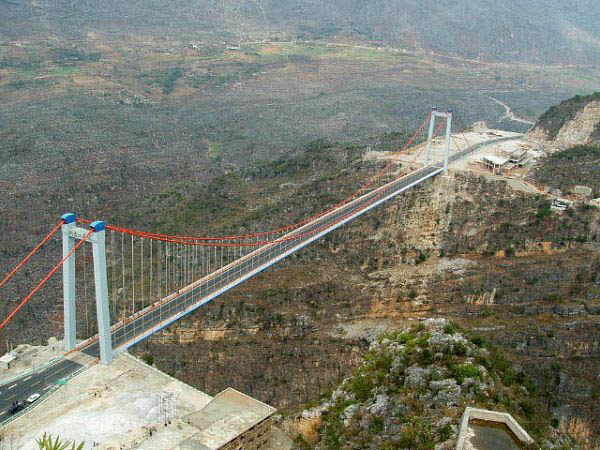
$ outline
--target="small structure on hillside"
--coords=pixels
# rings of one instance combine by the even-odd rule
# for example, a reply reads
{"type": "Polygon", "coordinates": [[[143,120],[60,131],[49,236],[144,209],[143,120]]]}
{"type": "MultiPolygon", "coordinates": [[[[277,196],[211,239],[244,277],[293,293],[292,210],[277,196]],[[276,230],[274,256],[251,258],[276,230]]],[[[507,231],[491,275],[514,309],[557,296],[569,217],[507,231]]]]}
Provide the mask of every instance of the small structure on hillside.
{"type": "Polygon", "coordinates": [[[0,369],[8,370],[16,362],[17,358],[14,352],[9,352],[0,357],[0,369]]]}
{"type": "Polygon", "coordinates": [[[562,198],[555,198],[552,202],[549,208],[553,211],[562,212],[566,210],[571,207],[572,207],[573,203],[573,201],[562,198]]]}
{"type": "Polygon", "coordinates": [[[471,130],[474,132],[482,133],[486,132],[489,129],[486,122],[484,121],[475,121],[471,126],[471,130]]]}
{"type": "Polygon", "coordinates": [[[508,162],[509,162],[509,158],[504,157],[495,155],[483,155],[482,162],[486,168],[487,168],[493,173],[501,175],[503,173],[503,169],[508,162]]]}

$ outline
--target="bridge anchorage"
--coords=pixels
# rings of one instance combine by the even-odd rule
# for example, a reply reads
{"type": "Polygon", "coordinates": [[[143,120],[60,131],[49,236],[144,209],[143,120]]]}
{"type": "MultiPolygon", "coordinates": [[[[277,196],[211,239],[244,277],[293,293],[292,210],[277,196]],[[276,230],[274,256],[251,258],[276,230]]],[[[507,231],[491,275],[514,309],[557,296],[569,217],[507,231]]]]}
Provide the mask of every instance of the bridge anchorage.
{"type": "Polygon", "coordinates": [[[106,270],[105,222],[97,221],[91,223],[88,230],[76,226],[77,214],[67,213],[62,216],[63,221],[62,230],[63,256],[65,260],[63,267],[64,330],[64,337],[65,349],[68,353],[76,348],[76,318],[75,257],[68,257],[73,251],[77,240],[86,241],[92,245],[97,322],[100,351],[100,358],[103,364],[107,365],[111,363],[113,356],[108,296],[107,269],[106,270]]]}

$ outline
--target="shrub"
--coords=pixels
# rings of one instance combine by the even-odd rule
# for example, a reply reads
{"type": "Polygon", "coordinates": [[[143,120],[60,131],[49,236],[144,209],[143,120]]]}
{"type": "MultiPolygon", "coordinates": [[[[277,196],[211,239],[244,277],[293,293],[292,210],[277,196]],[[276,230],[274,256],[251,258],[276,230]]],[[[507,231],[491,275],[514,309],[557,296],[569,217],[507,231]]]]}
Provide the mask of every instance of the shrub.
{"type": "Polygon", "coordinates": [[[434,356],[432,352],[427,348],[426,347],[419,355],[419,362],[423,365],[428,365],[432,364],[434,360],[434,356]]]}
{"type": "Polygon", "coordinates": [[[481,379],[482,377],[481,373],[477,367],[471,364],[465,364],[463,365],[451,365],[449,369],[452,376],[457,382],[458,384],[462,384],[466,378],[476,378],[481,379]]]}
{"type": "Polygon", "coordinates": [[[534,403],[530,400],[524,400],[520,402],[519,401],[519,406],[523,411],[524,414],[526,418],[530,419],[535,413],[536,408],[534,403]]]}
{"type": "Polygon", "coordinates": [[[357,399],[362,402],[368,399],[370,395],[371,391],[373,387],[373,381],[371,376],[366,374],[359,374],[351,379],[349,388],[351,392],[355,394],[357,399]]]}
{"type": "Polygon", "coordinates": [[[479,336],[475,336],[470,339],[473,344],[480,348],[486,346],[486,341],[483,337],[479,336]]]}
{"type": "Polygon", "coordinates": [[[454,355],[459,356],[466,356],[467,352],[467,347],[461,342],[457,342],[453,344],[453,351],[454,355]]]}
{"type": "Polygon", "coordinates": [[[405,344],[411,341],[415,338],[414,334],[410,333],[401,333],[396,337],[396,341],[400,344],[405,344]]]}
{"type": "Polygon", "coordinates": [[[380,416],[374,416],[370,426],[371,430],[375,433],[378,434],[382,433],[384,428],[384,418],[380,416]]]}

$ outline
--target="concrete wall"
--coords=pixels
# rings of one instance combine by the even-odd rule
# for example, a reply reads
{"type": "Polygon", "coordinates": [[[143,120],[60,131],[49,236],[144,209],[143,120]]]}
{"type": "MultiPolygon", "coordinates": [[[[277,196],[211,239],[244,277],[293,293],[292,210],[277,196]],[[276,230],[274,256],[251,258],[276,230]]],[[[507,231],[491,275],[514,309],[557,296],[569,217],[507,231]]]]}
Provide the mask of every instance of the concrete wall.
{"type": "Polygon", "coordinates": [[[265,448],[266,444],[270,437],[272,422],[272,418],[267,418],[254,426],[233,440],[221,447],[220,450],[257,450],[265,448]]]}
{"type": "Polygon", "coordinates": [[[499,412],[479,409],[467,407],[462,417],[456,450],[463,450],[470,419],[476,419],[485,421],[505,424],[520,441],[530,444],[534,442],[534,441],[531,437],[510,414],[499,412]]]}

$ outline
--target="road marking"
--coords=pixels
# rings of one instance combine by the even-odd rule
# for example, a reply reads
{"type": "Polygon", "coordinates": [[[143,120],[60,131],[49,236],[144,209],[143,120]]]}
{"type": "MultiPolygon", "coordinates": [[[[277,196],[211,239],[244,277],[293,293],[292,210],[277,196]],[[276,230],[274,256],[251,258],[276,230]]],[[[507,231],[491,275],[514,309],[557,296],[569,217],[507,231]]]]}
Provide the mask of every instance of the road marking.
{"type": "Polygon", "coordinates": [[[30,376],[26,378],[22,381],[26,381],[32,378],[32,376],[30,376]]]}
{"type": "Polygon", "coordinates": [[[13,385],[8,388],[9,390],[15,387],[16,386],[18,385],[16,384],[13,385]]]}
{"type": "Polygon", "coordinates": [[[51,388],[53,386],[51,385],[50,385],[46,387],[42,390],[45,391],[51,388]]]}
{"type": "Polygon", "coordinates": [[[2,415],[6,414],[7,411],[2,411],[1,413],[0,411],[0,415],[2,415]]]}

